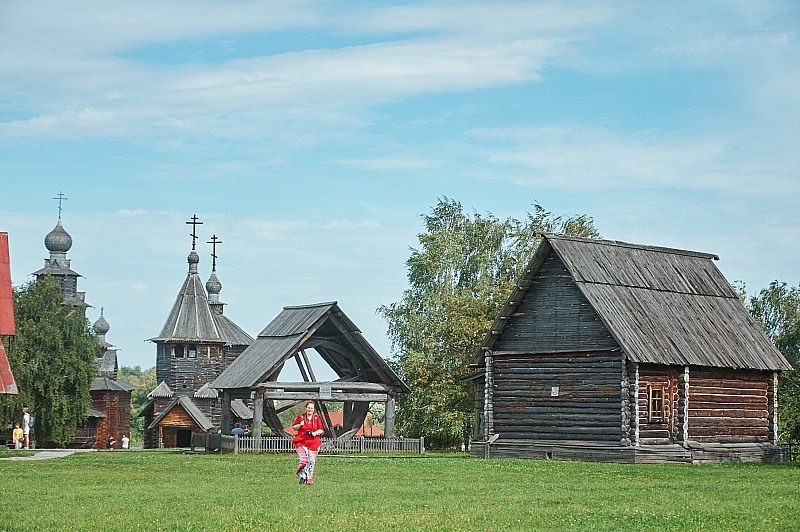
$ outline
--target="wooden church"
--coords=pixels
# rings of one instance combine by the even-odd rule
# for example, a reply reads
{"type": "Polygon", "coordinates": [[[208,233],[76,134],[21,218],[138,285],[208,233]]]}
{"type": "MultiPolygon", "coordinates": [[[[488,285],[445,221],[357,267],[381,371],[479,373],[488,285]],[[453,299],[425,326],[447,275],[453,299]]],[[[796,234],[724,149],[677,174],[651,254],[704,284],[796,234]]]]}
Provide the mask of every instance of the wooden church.
{"type": "Polygon", "coordinates": [[[786,460],[786,450],[777,445],[777,374],[792,367],[772,345],[713,262],[719,258],[711,254],[543,233],[542,242],[470,363],[477,370],[468,380],[474,381],[476,429],[471,447],[472,457],[521,457],[623,462],[702,462],[786,460]]]}
{"type": "MultiPolygon", "coordinates": [[[[214,246],[212,253],[213,263],[211,276],[204,286],[198,272],[199,257],[196,251],[196,226],[202,223],[193,215],[192,222],[192,249],[188,257],[189,271],[163,327],[159,335],[150,340],[156,344],[156,377],[159,384],[150,394],[151,400],[139,415],[145,419],[144,448],[175,447],[189,447],[191,433],[223,430],[227,433],[231,428],[221,426],[221,399],[217,391],[209,385],[253,342],[253,338],[226,316],[219,298],[222,286],[216,275],[216,245],[222,242],[214,236],[210,242],[214,246]]],[[[233,406],[240,421],[252,417],[252,409],[239,399],[233,406]]]]}
{"type": "MultiPolygon", "coordinates": [[[[130,418],[131,392],[138,388],[118,378],[117,349],[106,341],[105,336],[110,327],[101,310],[101,317],[92,325],[98,336],[100,347],[96,354],[97,375],[90,385],[91,404],[88,410],[86,420],[76,429],[75,436],[69,447],[106,448],[109,435],[118,440],[124,435],[130,435],[130,418]]],[[[72,238],[63,227],[61,219],[61,201],[66,198],[59,194],[59,217],[56,227],[45,236],[45,245],[51,256],[45,259],[44,267],[33,273],[37,281],[47,277],[53,277],[60,287],[64,300],[64,304],[85,307],[89,306],[85,301],[85,292],[78,292],[78,278],[82,276],[71,269],[71,260],[66,256],[72,245],[72,238]]]]}

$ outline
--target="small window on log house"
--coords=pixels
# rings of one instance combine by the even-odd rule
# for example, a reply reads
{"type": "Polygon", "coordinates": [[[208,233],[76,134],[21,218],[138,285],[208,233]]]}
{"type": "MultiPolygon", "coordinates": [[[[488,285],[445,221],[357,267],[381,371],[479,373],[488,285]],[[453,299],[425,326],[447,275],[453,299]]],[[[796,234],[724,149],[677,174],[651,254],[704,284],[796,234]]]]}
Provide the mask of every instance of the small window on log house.
{"type": "Polygon", "coordinates": [[[197,356],[197,350],[196,346],[192,345],[188,347],[188,357],[191,358],[196,358],[197,356]]]}
{"type": "Polygon", "coordinates": [[[648,421],[662,421],[664,418],[664,387],[658,387],[648,386],[648,421]]]}
{"type": "Polygon", "coordinates": [[[182,345],[179,344],[174,346],[174,357],[177,358],[184,358],[184,350],[182,345]]]}

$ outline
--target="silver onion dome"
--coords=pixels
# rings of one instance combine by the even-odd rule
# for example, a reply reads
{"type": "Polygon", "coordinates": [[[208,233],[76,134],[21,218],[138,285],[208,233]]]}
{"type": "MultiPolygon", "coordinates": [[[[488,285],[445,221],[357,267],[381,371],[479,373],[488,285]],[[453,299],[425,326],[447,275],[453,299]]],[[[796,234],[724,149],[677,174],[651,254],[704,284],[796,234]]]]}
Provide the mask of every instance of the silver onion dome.
{"type": "Polygon", "coordinates": [[[45,246],[50,252],[59,253],[65,253],[72,247],[72,238],[64,229],[59,219],[56,227],[49,233],[45,236],[45,246]]]}

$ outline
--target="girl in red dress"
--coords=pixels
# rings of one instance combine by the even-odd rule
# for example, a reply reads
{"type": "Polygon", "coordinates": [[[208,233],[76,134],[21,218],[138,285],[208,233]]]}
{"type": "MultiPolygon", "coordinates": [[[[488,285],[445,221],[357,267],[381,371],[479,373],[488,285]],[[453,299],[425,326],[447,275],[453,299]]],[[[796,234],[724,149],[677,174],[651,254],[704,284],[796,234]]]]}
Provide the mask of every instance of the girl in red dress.
{"type": "Polygon", "coordinates": [[[313,484],[313,473],[317,455],[321,442],[319,437],[324,431],[320,418],[315,412],[315,403],[310,400],[305,403],[305,413],[298,415],[291,427],[297,431],[297,435],[292,441],[296,448],[299,460],[297,475],[300,479],[300,484],[313,484]]]}

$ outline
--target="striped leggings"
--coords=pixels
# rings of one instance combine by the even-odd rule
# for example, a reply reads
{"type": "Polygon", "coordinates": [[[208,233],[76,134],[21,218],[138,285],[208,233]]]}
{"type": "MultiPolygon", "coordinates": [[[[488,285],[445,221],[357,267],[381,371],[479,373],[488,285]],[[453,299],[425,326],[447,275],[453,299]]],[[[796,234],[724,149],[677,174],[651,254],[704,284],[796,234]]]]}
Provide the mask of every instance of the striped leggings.
{"type": "Polygon", "coordinates": [[[315,463],[318,451],[311,450],[307,447],[301,445],[297,445],[296,448],[299,460],[297,475],[302,479],[304,479],[307,484],[313,484],[313,475],[315,463]]]}

